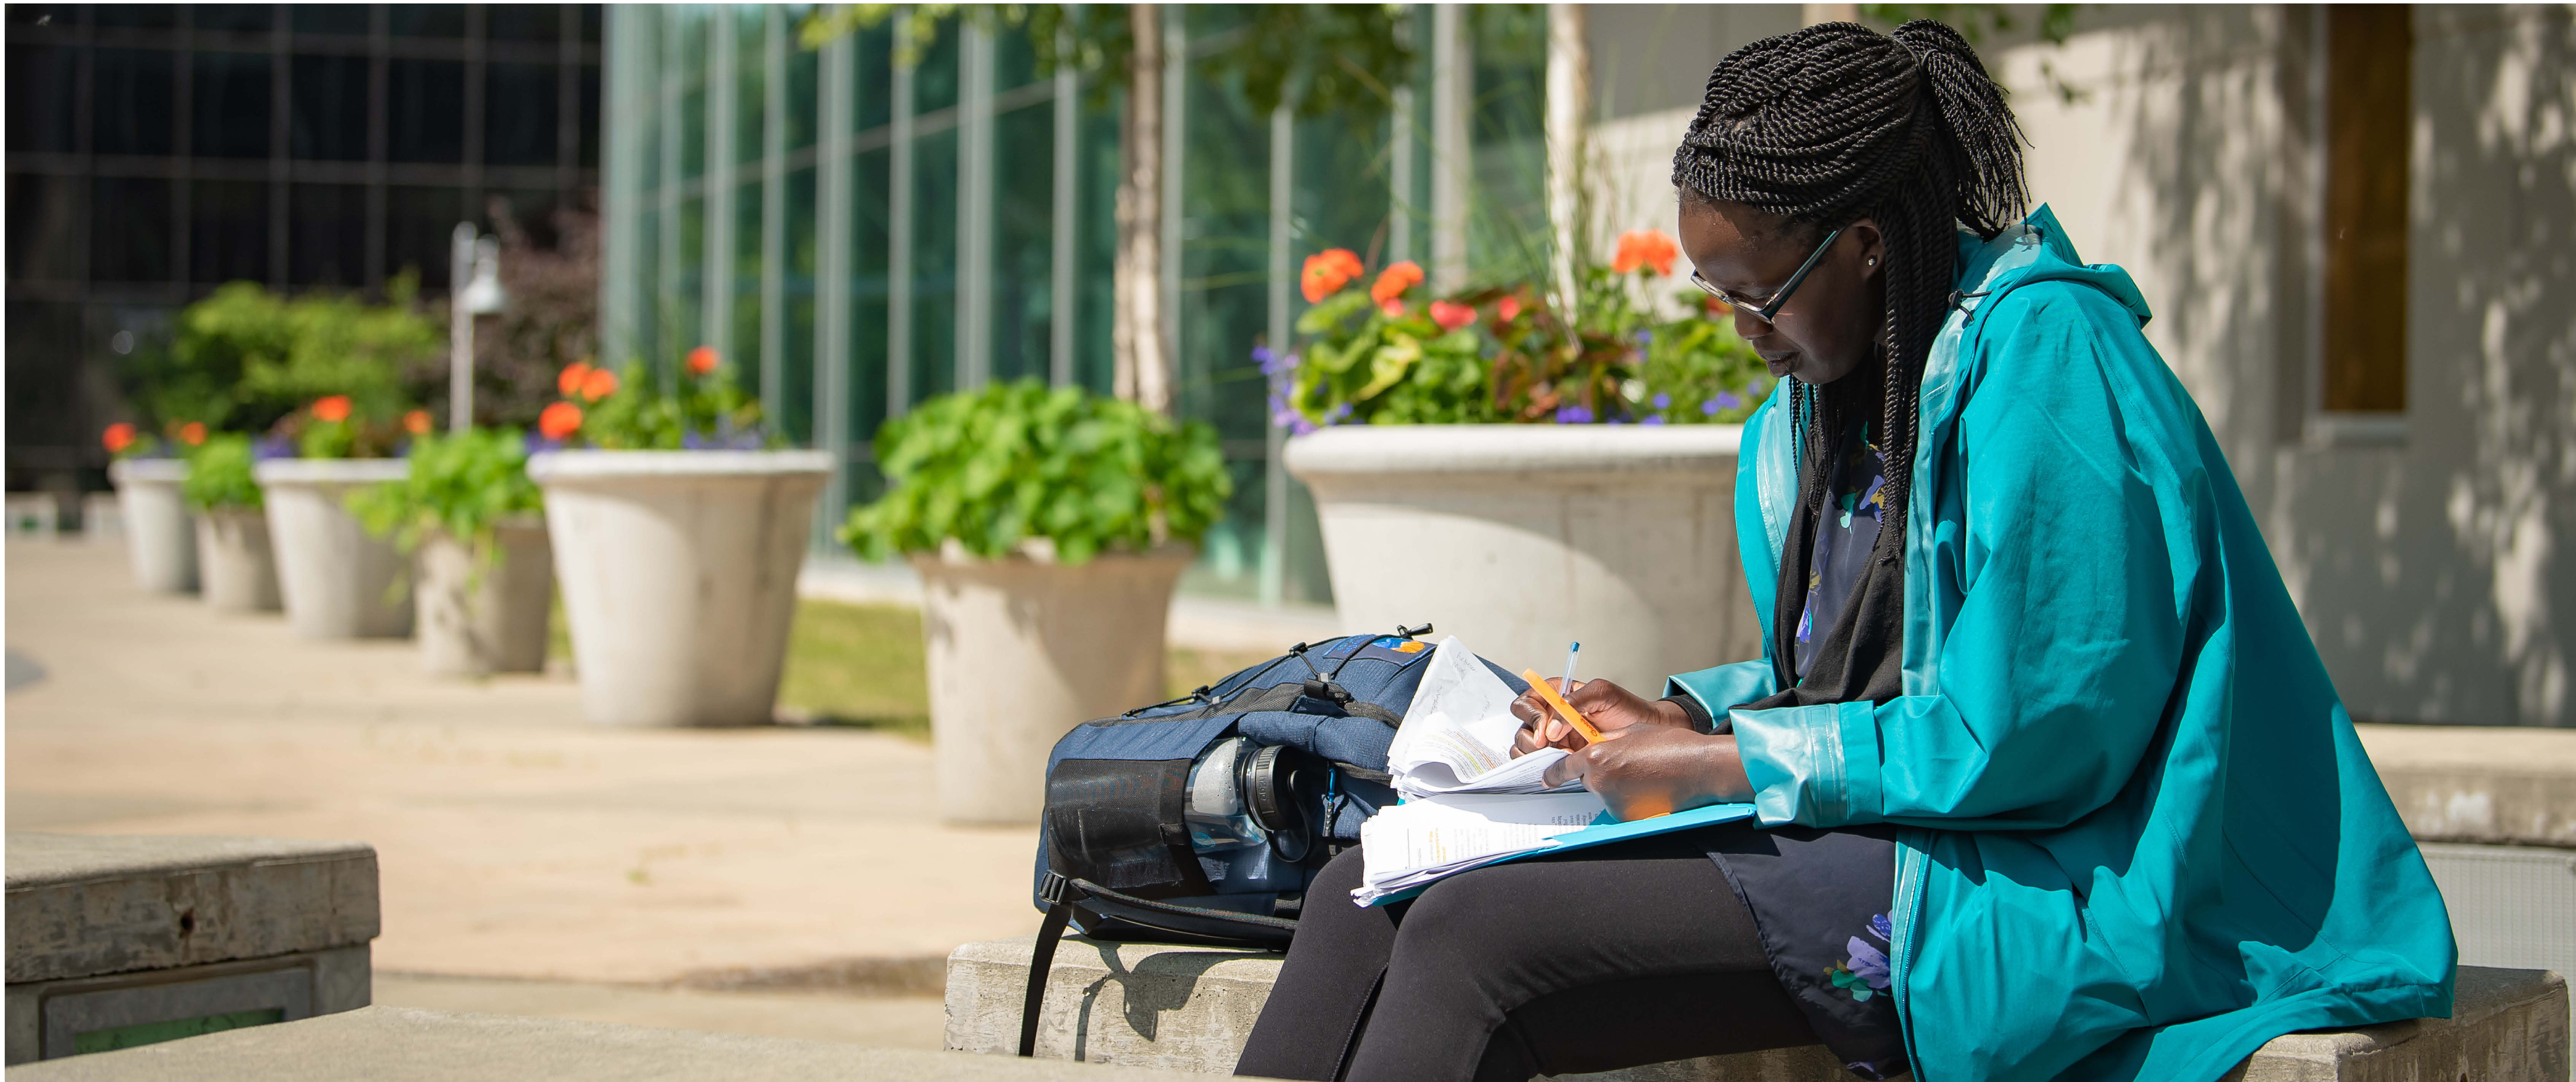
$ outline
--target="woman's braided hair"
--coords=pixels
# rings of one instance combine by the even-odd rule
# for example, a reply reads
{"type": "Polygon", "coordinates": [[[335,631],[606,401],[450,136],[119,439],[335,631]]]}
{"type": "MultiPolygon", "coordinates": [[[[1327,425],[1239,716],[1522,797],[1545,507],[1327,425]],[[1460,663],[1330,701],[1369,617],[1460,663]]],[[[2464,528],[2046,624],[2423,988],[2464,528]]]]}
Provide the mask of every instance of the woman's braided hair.
{"type": "MultiPolygon", "coordinates": [[[[1740,203],[1824,231],[1864,217],[1875,219],[1887,243],[1883,413],[1878,435],[1886,463],[1879,552],[1888,561],[1901,551],[1923,368],[1956,286],[1956,231],[1962,224],[1988,240],[2023,214],[2026,203],[2017,121],[1970,46],[1955,30],[1934,20],[1915,20],[1885,35],[1853,23],[1825,23],[1749,44],[1724,59],[1711,74],[1701,106],[1674,158],[1674,180],[1685,201],[1740,203]]],[[[1823,501],[1829,458],[1868,390],[1855,381],[1821,389],[1793,382],[1789,405],[1802,434],[1802,504],[1823,501]]]]}

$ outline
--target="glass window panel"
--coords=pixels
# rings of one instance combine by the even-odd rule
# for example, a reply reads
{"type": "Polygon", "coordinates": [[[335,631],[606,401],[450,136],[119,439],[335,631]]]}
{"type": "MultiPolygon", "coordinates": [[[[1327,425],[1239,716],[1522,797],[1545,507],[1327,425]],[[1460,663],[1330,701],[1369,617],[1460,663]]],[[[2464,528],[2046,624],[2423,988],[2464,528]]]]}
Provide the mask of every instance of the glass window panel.
{"type": "Polygon", "coordinates": [[[578,79],[579,90],[580,128],[578,164],[584,168],[596,168],[599,163],[599,141],[601,90],[600,66],[593,64],[583,64],[578,79]]]}
{"type": "Polygon", "coordinates": [[[91,17],[94,24],[100,27],[163,29],[174,28],[177,24],[177,6],[168,4],[91,4],[91,17]]]}
{"type": "Polygon", "coordinates": [[[153,178],[96,178],[90,218],[91,278],[104,282],[162,282],[172,279],[174,230],[171,181],[153,178]]]}
{"type": "Polygon", "coordinates": [[[389,6],[389,32],[398,37],[461,38],[465,32],[465,6],[460,4],[398,4],[389,6]]]}
{"type": "Polygon", "coordinates": [[[587,44],[596,45],[601,41],[603,25],[603,4],[583,4],[579,6],[581,40],[587,44]]]}
{"type": "Polygon", "coordinates": [[[370,60],[366,57],[330,55],[293,56],[290,69],[290,157],[303,160],[362,161],[369,157],[368,124],[370,60]]]}
{"type": "Polygon", "coordinates": [[[166,155],[172,151],[172,114],[175,80],[174,53],[159,50],[99,49],[93,55],[93,150],[100,154],[166,155]]]}
{"type": "MultiPolygon", "coordinates": [[[[558,241],[554,218],[559,205],[559,193],[553,189],[514,189],[493,195],[492,199],[499,201],[499,210],[540,249],[552,249],[558,241]]],[[[487,221],[485,228],[495,232],[499,231],[499,220],[487,221]]],[[[487,207],[486,218],[491,218],[491,207],[487,207]]]]}
{"type": "Polygon", "coordinates": [[[660,354],[661,344],[657,302],[662,267],[658,259],[664,223],[661,204],[653,200],[635,215],[634,251],[644,254],[630,263],[631,282],[632,324],[626,328],[627,353],[606,361],[620,368],[660,354]]]}
{"type": "Polygon", "coordinates": [[[919,115],[950,108],[958,104],[960,89],[959,56],[961,29],[957,19],[951,17],[938,22],[934,39],[924,51],[914,75],[915,113],[919,115]]]}
{"type": "MultiPolygon", "coordinates": [[[[1180,285],[1175,402],[1181,416],[1211,421],[1225,438],[1260,440],[1266,428],[1266,384],[1247,354],[1267,326],[1269,226],[1268,117],[1256,116],[1235,85],[1201,78],[1188,81],[1184,111],[1180,285]]],[[[1335,200],[1360,214],[1385,214],[1382,125],[1364,118],[1346,134],[1335,200]]]]}
{"type": "Polygon", "coordinates": [[[721,344],[724,362],[731,366],[739,385],[750,397],[759,398],[762,391],[760,375],[762,304],[761,287],[762,241],[761,234],[763,186],[757,179],[735,186],[734,248],[731,275],[732,284],[731,323],[721,344]]]}
{"type": "Polygon", "coordinates": [[[444,290],[449,286],[452,232],[462,217],[462,197],[458,189],[450,187],[393,185],[386,189],[386,257],[388,277],[408,271],[417,274],[423,289],[444,290]]]}
{"type": "Polygon", "coordinates": [[[404,59],[389,60],[389,159],[398,162],[460,163],[463,155],[464,102],[463,97],[464,64],[459,61],[404,59]]]}
{"type": "Polygon", "coordinates": [[[1048,351],[1052,309],[1053,106],[1050,101],[1013,110],[995,118],[995,176],[993,310],[991,371],[995,379],[1006,381],[1026,377],[1047,380],[1050,370],[1048,351]]]}
{"type": "MultiPolygon", "coordinates": [[[[853,446],[867,447],[885,419],[890,285],[890,223],[888,200],[891,184],[891,150],[882,148],[859,154],[854,159],[851,300],[851,355],[848,361],[849,415],[853,446]]],[[[861,498],[854,485],[853,498],[861,498]]]]}
{"type": "Polygon", "coordinates": [[[1479,5],[1469,8],[1468,31],[1472,37],[1474,90],[1468,119],[1474,167],[1469,193],[1468,236],[1470,276],[1480,283],[1543,279],[1549,235],[1545,204],[1545,9],[1537,5],[1479,5]]]}
{"type": "Polygon", "coordinates": [[[363,35],[371,32],[371,5],[312,3],[291,5],[293,30],[300,33],[321,33],[347,35],[363,35]]]}
{"type": "Polygon", "coordinates": [[[1110,394],[1114,386],[1114,363],[1112,355],[1113,281],[1117,239],[1115,196],[1120,174],[1120,120],[1125,95],[1123,88],[1114,88],[1097,104],[1086,93],[1080,115],[1077,244],[1075,299],[1076,383],[1100,394],[1110,394]]]}
{"type": "Polygon", "coordinates": [[[194,28],[207,31],[241,33],[268,33],[273,27],[274,6],[265,4],[193,4],[188,9],[194,28]]]}
{"type": "Polygon", "coordinates": [[[859,34],[854,43],[857,67],[855,80],[856,92],[855,130],[864,133],[883,127],[891,121],[893,62],[892,50],[893,30],[891,22],[859,34]]]}
{"type": "Polygon", "coordinates": [[[72,48],[47,45],[12,43],[7,48],[7,149],[11,152],[69,153],[75,150],[74,112],[77,54],[72,48]]]}
{"type": "Polygon", "coordinates": [[[787,144],[790,151],[815,145],[819,130],[819,52],[791,44],[785,81],[787,102],[787,144]]]}
{"type": "Polygon", "coordinates": [[[256,53],[199,52],[192,55],[191,117],[193,153],[203,157],[262,158],[269,156],[271,140],[272,56],[256,53]]]}
{"type": "Polygon", "coordinates": [[[958,195],[958,132],[954,127],[915,139],[911,274],[911,307],[910,406],[955,389],[956,242],[958,195]]]}
{"type": "Polygon", "coordinates": [[[7,273],[11,279],[77,281],[81,276],[80,230],[83,224],[82,196],[87,186],[80,178],[34,174],[9,174],[6,189],[7,273]]]}
{"type": "Polygon", "coordinates": [[[82,5],[31,3],[10,3],[5,6],[5,21],[11,25],[47,25],[69,27],[78,21],[82,5]]]}
{"type": "Polygon", "coordinates": [[[211,284],[240,280],[264,282],[269,278],[269,210],[268,185],[260,182],[198,180],[190,184],[190,281],[211,284]]]}
{"type": "Polygon", "coordinates": [[[484,158],[487,165],[548,165],[556,162],[559,131],[557,65],[493,62],[486,65],[484,158]]]}
{"type": "Polygon", "coordinates": [[[706,342],[702,329],[705,237],[705,200],[694,196],[679,201],[672,225],[677,231],[677,264],[661,292],[659,320],[666,337],[660,354],[648,357],[646,362],[658,370],[679,360],[678,353],[706,342]]]}
{"type": "Polygon", "coordinates": [[[728,9],[735,20],[734,92],[736,107],[734,119],[735,160],[739,165],[760,161],[764,151],[767,71],[765,56],[766,34],[766,8],[756,5],[728,9]]]}
{"type": "Polygon", "coordinates": [[[680,175],[691,180],[703,175],[707,155],[706,82],[707,47],[711,37],[706,9],[697,6],[679,5],[665,8],[667,32],[675,36],[674,47],[663,55],[677,60],[678,70],[662,71],[663,78],[679,81],[680,92],[677,115],[669,121],[682,140],[679,153],[680,175]]]}
{"type": "Polygon", "coordinates": [[[814,362],[817,323],[816,300],[817,261],[816,172],[811,167],[790,172],[786,179],[787,198],[786,233],[788,239],[784,279],[782,414],[777,420],[781,432],[798,445],[811,446],[813,434],[814,362]]]}
{"type": "Polygon", "coordinates": [[[553,44],[561,40],[562,10],[557,4],[496,4],[486,6],[486,36],[492,40],[553,44]]]}
{"type": "Polygon", "coordinates": [[[364,228],[352,228],[352,224],[365,221],[365,189],[363,185],[297,183],[290,192],[288,224],[288,284],[356,289],[367,283],[364,228]]]}
{"type": "Polygon", "coordinates": [[[1005,27],[995,31],[995,86],[997,91],[1013,89],[1045,78],[1038,74],[1036,52],[1028,34],[1021,29],[1005,27]]]}

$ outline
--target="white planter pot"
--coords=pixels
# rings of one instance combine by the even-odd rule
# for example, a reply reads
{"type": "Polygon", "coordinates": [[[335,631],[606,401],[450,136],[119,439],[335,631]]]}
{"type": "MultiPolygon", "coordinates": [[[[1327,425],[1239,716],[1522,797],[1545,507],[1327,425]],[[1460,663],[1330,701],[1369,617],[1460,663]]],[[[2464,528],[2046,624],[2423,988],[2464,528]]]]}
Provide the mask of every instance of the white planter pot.
{"type": "Polygon", "coordinates": [[[1046,760],[1055,741],[1077,724],[1162,700],[1166,622],[1175,581],[1192,560],[1188,549],[1177,547],[1144,555],[1104,554],[1078,567],[1028,559],[980,560],[957,551],[912,560],[920,575],[940,818],[951,823],[1033,824],[1044,805],[1046,760]]]}
{"type": "Polygon", "coordinates": [[[425,670],[435,675],[479,676],[497,672],[540,672],[546,661],[549,614],[553,595],[553,563],[543,519],[531,516],[496,526],[494,562],[478,569],[471,546],[441,533],[425,538],[417,554],[417,632],[425,670]]]}
{"type": "Polygon", "coordinates": [[[151,592],[188,593],[198,588],[198,563],[195,528],[180,488],[188,472],[186,462],[174,459],[129,459],[112,462],[109,473],[116,488],[123,529],[137,585],[151,592]]]}
{"type": "Polygon", "coordinates": [[[1426,622],[1508,668],[1560,673],[1568,641],[1582,642],[1580,677],[1606,677],[1653,698],[1670,674],[1761,656],[1761,637],[1743,580],[1732,511],[1740,426],[1425,426],[1342,426],[1295,438],[1287,443],[1284,466],[1313,490],[1340,618],[1352,632],[1426,622]]]}
{"type": "Polygon", "coordinates": [[[259,509],[233,507],[209,509],[195,517],[195,548],[201,564],[204,600],[216,611],[235,612],[276,611],[281,608],[281,594],[273,557],[271,532],[265,514],[259,509]]]}
{"type": "Polygon", "coordinates": [[[274,459],[257,463],[253,473],[262,486],[290,629],[300,637],[318,639],[407,636],[413,627],[412,599],[407,576],[409,562],[388,539],[370,536],[346,507],[346,496],[360,488],[406,477],[409,465],[403,460],[274,459]]]}
{"type": "Polygon", "coordinates": [[[566,451],[532,455],[526,470],[545,491],[546,516],[587,716],[595,723],[636,726],[743,725],[771,722],[795,600],[795,583],[808,541],[816,496],[829,476],[830,455],[812,451],[566,451]]]}

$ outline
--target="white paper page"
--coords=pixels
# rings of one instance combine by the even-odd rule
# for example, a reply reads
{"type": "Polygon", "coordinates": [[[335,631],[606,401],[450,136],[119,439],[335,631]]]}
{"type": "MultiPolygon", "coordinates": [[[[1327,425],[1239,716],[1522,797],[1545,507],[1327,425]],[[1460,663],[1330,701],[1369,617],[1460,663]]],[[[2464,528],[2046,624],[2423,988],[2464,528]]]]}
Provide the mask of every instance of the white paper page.
{"type": "Polygon", "coordinates": [[[1462,795],[1411,801],[1383,810],[1363,825],[1364,884],[1389,891],[1468,863],[1545,847],[1553,836],[1584,828],[1606,815],[1606,805],[1590,792],[1532,795],[1462,795]]]}
{"type": "Polygon", "coordinates": [[[1521,723],[1509,712],[1515,694],[1452,635],[1440,643],[1427,663],[1424,676],[1389,750],[1389,765],[1399,791],[1409,797],[1464,791],[1539,792],[1545,788],[1540,776],[1564,752],[1550,749],[1514,760],[1510,746],[1521,723]]]}

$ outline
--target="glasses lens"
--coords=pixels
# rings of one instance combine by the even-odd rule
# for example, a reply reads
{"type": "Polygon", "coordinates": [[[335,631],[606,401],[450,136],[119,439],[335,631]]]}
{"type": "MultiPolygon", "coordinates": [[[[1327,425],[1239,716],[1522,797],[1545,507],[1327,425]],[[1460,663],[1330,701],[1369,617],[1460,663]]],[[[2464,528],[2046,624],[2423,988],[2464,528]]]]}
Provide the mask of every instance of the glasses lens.
{"type": "Polygon", "coordinates": [[[1705,293],[1722,301],[1729,300],[1724,293],[1701,275],[1695,268],[1691,274],[1690,279],[1691,283],[1705,293]]]}

